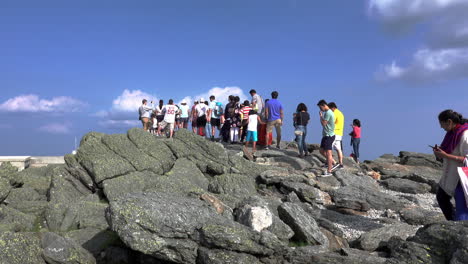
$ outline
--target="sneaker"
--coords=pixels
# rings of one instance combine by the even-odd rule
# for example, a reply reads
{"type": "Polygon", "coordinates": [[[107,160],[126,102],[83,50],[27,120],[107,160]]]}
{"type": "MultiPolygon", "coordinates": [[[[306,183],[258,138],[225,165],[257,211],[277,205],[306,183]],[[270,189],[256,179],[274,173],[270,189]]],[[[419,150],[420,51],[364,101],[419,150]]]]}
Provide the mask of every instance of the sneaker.
{"type": "Polygon", "coordinates": [[[332,166],[332,171],[334,171],[338,169],[341,165],[339,164],[334,164],[336,165],[332,166]]]}
{"type": "Polygon", "coordinates": [[[267,146],[263,149],[265,150],[269,150],[269,147],[267,146]]]}
{"type": "Polygon", "coordinates": [[[330,172],[326,171],[321,175],[319,176],[322,177],[329,177],[334,175],[330,172]]]}
{"type": "Polygon", "coordinates": [[[276,147],[277,149],[281,149],[281,148],[278,144],[276,147]]]}

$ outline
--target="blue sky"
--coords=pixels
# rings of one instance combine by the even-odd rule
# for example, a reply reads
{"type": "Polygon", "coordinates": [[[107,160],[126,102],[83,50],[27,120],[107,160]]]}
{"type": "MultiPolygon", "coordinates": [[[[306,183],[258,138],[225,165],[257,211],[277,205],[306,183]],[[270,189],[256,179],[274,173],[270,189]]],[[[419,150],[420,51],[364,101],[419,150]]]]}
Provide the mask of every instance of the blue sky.
{"type": "MultiPolygon", "coordinates": [[[[428,152],[428,144],[440,143],[444,134],[437,124],[437,113],[450,107],[467,115],[468,39],[468,5],[462,0],[429,0],[309,1],[305,0],[209,1],[7,1],[0,2],[0,147],[0,155],[62,155],[73,151],[75,139],[90,131],[121,133],[138,124],[136,108],[143,97],[180,101],[184,98],[206,97],[212,93],[223,99],[232,92],[246,99],[250,89],[255,89],[266,99],[273,90],[278,90],[286,112],[284,139],[291,140],[293,136],[291,116],[299,102],[308,104],[312,118],[309,128],[308,142],[320,142],[321,133],[316,104],[320,98],[335,102],[345,115],[347,133],[352,119],[359,118],[363,124],[362,159],[373,159],[384,153],[396,154],[401,150],[428,152]]],[[[349,138],[345,136],[345,151],[350,154],[349,138]]]]}

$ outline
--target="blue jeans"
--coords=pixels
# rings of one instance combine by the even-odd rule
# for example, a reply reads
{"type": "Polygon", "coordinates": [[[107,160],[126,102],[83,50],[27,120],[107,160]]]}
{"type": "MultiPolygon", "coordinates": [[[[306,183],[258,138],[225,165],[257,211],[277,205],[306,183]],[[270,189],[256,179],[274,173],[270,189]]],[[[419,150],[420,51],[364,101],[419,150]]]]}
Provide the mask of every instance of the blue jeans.
{"type": "Polygon", "coordinates": [[[211,122],[207,122],[206,126],[205,130],[206,128],[206,134],[205,132],[206,138],[212,138],[210,137],[215,135],[211,135],[212,133],[212,127],[211,122]]]}
{"type": "Polygon", "coordinates": [[[307,133],[307,127],[305,126],[296,126],[296,130],[301,131],[304,133],[300,136],[296,135],[296,139],[295,139],[297,143],[300,156],[308,153],[307,145],[305,141],[305,140],[307,133]]]}
{"type": "Polygon", "coordinates": [[[353,152],[357,160],[358,158],[359,160],[359,152],[360,138],[352,138],[351,140],[351,144],[353,148],[353,152]]]}

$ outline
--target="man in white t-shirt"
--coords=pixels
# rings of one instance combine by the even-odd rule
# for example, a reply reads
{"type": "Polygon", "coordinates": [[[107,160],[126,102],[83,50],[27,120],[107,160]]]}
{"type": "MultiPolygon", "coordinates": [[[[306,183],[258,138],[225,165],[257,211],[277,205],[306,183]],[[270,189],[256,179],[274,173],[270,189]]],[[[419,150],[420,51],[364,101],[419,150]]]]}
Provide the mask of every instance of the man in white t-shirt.
{"type": "Polygon", "coordinates": [[[174,137],[173,136],[175,120],[178,109],[179,110],[177,106],[175,106],[172,99],[170,99],[168,105],[165,105],[162,109],[163,114],[164,112],[164,119],[160,126],[159,125],[158,134],[162,133],[161,132],[161,129],[167,128],[165,127],[169,125],[170,133],[169,139],[170,138],[174,137]]]}

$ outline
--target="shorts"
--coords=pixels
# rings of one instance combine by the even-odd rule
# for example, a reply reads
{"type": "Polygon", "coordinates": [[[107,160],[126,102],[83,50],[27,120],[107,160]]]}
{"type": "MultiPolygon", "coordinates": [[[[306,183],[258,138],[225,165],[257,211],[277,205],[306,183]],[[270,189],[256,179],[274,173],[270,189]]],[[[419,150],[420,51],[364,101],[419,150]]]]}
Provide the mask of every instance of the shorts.
{"type": "Polygon", "coordinates": [[[321,141],[321,143],[320,148],[324,150],[332,150],[333,148],[333,143],[335,140],[335,136],[324,136],[321,141]]]}
{"type": "Polygon", "coordinates": [[[205,127],[207,122],[206,116],[205,115],[201,115],[203,116],[198,117],[196,121],[197,125],[197,127],[205,127]]]}
{"type": "Polygon", "coordinates": [[[275,127],[277,135],[277,136],[281,136],[281,128],[282,124],[281,119],[279,119],[272,121],[268,121],[267,124],[267,134],[272,133],[273,129],[273,127],[275,127]]]}
{"type": "Polygon", "coordinates": [[[163,121],[159,123],[161,128],[163,129],[167,127],[165,126],[169,126],[170,131],[171,130],[174,130],[174,123],[169,123],[165,121],[163,121]]]}
{"type": "Polygon", "coordinates": [[[156,118],[158,122],[159,123],[163,121],[164,119],[164,115],[157,115],[156,118]]]}
{"type": "Polygon", "coordinates": [[[258,135],[257,131],[247,131],[246,140],[246,142],[257,142],[258,140],[258,135]]]}
{"type": "Polygon", "coordinates": [[[335,135],[335,139],[332,145],[333,149],[334,150],[338,151],[342,151],[342,137],[343,136],[335,135]]]}
{"type": "Polygon", "coordinates": [[[188,123],[188,119],[190,118],[180,118],[180,122],[184,123],[188,123]]]}
{"type": "Polygon", "coordinates": [[[218,118],[211,118],[210,125],[211,123],[211,126],[217,127],[219,128],[221,124],[220,119],[218,118]]]}

